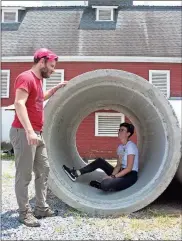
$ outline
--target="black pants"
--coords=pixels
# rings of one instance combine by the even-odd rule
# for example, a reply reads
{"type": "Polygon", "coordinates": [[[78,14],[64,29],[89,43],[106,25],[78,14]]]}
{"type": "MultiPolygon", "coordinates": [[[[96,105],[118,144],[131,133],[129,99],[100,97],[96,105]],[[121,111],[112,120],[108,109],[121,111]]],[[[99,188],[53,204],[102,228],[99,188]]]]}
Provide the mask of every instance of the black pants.
{"type": "MultiPolygon", "coordinates": [[[[117,178],[107,179],[102,180],[101,185],[101,189],[105,191],[120,191],[128,188],[134,184],[137,180],[138,178],[137,173],[136,171],[132,171],[122,177],[117,178]]],[[[79,170],[81,173],[81,175],[92,172],[97,169],[99,168],[101,169],[109,176],[111,175],[114,169],[114,167],[102,158],[97,158],[96,160],[84,167],[79,170]]]]}

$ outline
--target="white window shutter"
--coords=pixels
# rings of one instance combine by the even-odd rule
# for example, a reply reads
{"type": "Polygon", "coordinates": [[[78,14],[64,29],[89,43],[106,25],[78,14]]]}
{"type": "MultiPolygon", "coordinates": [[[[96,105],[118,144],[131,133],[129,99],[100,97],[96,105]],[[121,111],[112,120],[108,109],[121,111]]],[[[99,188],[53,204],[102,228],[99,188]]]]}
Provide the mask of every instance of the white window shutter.
{"type": "Polygon", "coordinates": [[[119,126],[123,121],[124,123],[124,115],[120,113],[111,113],[101,112],[99,113],[95,113],[95,136],[107,136],[114,137],[118,136],[118,132],[119,126]]]}
{"type": "Polygon", "coordinates": [[[97,20],[102,21],[111,21],[112,19],[112,15],[111,17],[112,13],[113,10],[108,9],[110,10],[99,9],[99,14],[98,18],[100,18],[97,20]]]}
{"type": "Polygon", "coordinates": [[[44,91],[46,91],[52,88],[60,83],[64,81],[64,70],[56,70],[51,76],[50,78],[45,79],[43,85],[44,91]]]}
{"type": "Polygon", "coordinates": [[[4,12],[4,22],[15,22],[16,20],[16,12],[4,12]]]}
{"type": "Polygon", "coordinates": [[[9,92],[10,76],[10,70],[1,70],[1,98],[9,98],[9,92]]]}
{"type": "Polygon", "coordinates": [[[171,97],[170,96],[170,71],[166,70],[162,71],[164,70],[150,70],[149,73],[149,82],[159,89],[164,95],[167,98],[171,97]]]}

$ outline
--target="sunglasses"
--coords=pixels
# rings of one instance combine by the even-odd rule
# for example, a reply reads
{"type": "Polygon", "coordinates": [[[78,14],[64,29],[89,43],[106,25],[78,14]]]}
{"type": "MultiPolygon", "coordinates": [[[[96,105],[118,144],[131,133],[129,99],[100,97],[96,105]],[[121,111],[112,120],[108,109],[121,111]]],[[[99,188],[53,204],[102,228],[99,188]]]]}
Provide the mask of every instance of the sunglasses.
{"type": "Polygon", "coordinates": [[[127,130],[120,128],[122,129],[117,130],[120,132],[126,131],[127,130]]]}

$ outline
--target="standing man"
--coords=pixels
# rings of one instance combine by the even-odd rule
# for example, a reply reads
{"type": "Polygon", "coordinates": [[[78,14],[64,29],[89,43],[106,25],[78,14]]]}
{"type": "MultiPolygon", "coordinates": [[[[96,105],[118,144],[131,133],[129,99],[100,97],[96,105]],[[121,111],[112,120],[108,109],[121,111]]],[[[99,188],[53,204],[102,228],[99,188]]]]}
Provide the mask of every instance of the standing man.
{"type": "Polygon", "coordinates": [[[49,78],[54,71],[58,59],[58,55],[47,49],[43,48],[36,51],[34,55],[34,64],[31,69],[20,74],[15,81],[15,99],[14,103],[15,109],[15,117],[10,132],[10,139],[14,149],[16,173],[15,180],[15,190],[17,201],[19,208],[19,221],[30,227],[37,227],[41,225],[36,218],[50,217],[58,215],[57,213],[51,210],[46,202],[47,186],[47,182],[49,171],[49,167],[47,153],[45,143],[42,135],[43,121],[43,102],[51,97],[59,88],[64,87],[67,83],[66,81],[56,86],[44,93],[42,88],[43,78],[49,78]],[[35,174],[35,192],[36,200],[34,212],[34,216],[29,204],[28,193],[28,186],[32,177],[32,170],[35,174]]]}

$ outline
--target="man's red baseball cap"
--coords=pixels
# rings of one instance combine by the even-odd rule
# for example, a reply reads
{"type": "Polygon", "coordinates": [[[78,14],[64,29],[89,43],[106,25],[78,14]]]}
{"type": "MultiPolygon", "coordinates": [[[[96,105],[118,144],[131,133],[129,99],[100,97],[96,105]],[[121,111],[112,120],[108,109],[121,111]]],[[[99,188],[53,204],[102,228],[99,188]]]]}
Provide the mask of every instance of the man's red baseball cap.
{"type": "Polygon", "coordinates": [[[49,61],[58,60],[58,56],[53,52],[49,50],[46,48],[41,48],[37,50],[34,54],[34,59],[38,59],[45,58],[49,61]]]}

